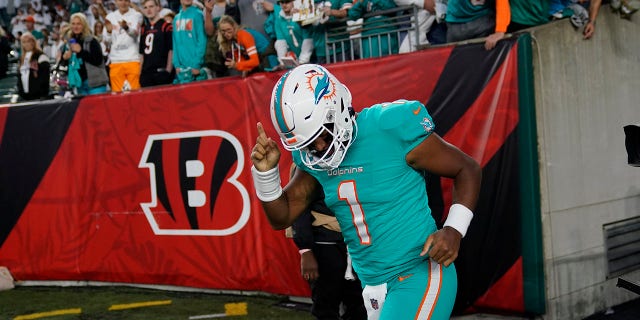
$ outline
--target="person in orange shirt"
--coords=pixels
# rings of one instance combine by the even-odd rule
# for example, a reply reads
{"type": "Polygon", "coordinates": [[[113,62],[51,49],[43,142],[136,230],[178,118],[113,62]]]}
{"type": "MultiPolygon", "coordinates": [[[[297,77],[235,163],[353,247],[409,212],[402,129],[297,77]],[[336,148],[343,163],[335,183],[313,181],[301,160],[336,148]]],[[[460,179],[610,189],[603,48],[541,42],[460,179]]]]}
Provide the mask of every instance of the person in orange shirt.
{"type": "Polygon", "coordinates": [[[254,38],[251,33],[241,28],[231,16],[223,15],[218,22],[218,41],[220,49],[225,57],[225,64],[233,76],[235,70],[243,76],[245,76],[253,72],[259,71],[260,61],[254,38]]]}
{"type": "Polygon", "coordinates": [[[485,41],[485,48],[488,50],[494,48],[498,41],[504,38],[510,21],[510,6],[508,0],[449,0],[448,4],[446,17],[447,27],[447,42],[454,42],[483,37],[487,37],[485,41]]]}

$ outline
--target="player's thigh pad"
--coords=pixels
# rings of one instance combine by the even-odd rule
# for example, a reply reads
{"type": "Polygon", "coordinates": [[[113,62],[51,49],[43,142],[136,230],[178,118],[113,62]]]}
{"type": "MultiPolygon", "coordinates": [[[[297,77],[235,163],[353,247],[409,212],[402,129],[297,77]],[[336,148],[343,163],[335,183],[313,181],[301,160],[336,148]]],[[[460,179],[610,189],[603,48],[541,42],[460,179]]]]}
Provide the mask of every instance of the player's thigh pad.
{"type": "Polygon", "coordinates": [[[430,259],[422,263],[388,283],[388,291],[385,303],[382,309],[380,320],[398,320],[411,319],[422,320],[429,319],[434,320],[449,319],[454,305],[457,289],[457,277],[455,268],[453,264],[448,267],[443,266],[430,259]]]}

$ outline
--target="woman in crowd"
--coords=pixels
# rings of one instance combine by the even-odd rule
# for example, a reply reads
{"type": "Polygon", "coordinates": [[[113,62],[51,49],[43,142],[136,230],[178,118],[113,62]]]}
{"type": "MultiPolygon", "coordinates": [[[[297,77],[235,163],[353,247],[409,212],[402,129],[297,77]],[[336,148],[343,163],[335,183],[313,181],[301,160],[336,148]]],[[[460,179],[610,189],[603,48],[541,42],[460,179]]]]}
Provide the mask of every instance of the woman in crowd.
{"type": "Polygon", "coordinates": [[[225,59],[225,64],[232,74],[241,74],[244,76],[253,72],[260,71],[259,67],[260,63],[259,57],[254,38],[251,33],[241,28],[231,16],[223,15],[218,22],[218,41],[220,49],[225,59]]]}
{"type": "Polygon", "coordinates": [[[21,47],[21,54],[19,62],[19,69],[17,85],[18,89],[18,95],[24,100],[34,100],[48,98],[49,84],[49,73],[50,67],[49,58],[43,52],[35,38],[31,33],[26,32],[20,37],[21,47]]]}
{"type": "Polygon", "coordinates": [[[89,26],[85,15],[81,13],[74,13],[70,19],[70,28],[66,35],[67,44],[63,50],[65,51],[62,56],[68,65],[68,71],[69,85],[73,88],[77,90],[77,94],[85,95],[102,93],[107,91],[108,76],[105,69],[102,47],[93,35],[89,26]]]}
{"type": "Polygon", "coordinates": [[[108,46],[103,36],[104,25],[102,21],[95,21],[93,29],[93,33],[97,41],[100,43],[105,62],[107,61],[108,53],[108,46]]]}

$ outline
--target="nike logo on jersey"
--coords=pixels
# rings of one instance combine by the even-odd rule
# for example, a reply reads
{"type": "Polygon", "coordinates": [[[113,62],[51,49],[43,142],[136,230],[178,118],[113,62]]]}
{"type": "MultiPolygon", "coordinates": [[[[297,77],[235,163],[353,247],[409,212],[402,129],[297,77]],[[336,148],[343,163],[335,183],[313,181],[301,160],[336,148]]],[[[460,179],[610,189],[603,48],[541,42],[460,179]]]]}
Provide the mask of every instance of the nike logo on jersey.
{"type": "Polygon", "coordinates": [[[409,274],[405,276],[400,276],[398,277],[398,281],[402,282],[403,281],[407,279],[412,276],[413,276],[413,274],[409,274]]]}
{"type": "Polygon", "coordinates": [[[417,109],[413,110],[414,115],[418,115],[420,113],[421,109],[420,105],[417,109]]]}

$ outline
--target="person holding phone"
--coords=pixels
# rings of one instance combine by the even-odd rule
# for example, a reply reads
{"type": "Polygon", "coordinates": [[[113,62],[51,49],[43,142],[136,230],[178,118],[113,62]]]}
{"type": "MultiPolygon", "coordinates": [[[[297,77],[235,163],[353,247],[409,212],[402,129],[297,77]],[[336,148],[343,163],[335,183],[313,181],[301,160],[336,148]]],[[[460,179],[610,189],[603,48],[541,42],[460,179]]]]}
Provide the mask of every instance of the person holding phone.
{"type": "Polygon", "coordinates": [[[274,27],[276,36],[275,47],[277,54],[281,64],[278,68],[286,68],[282,59],[289,57],[295,61],[294,65],[309,63],[314,49],[313,34],[313,30],[310,26],[302,27],[299,22],[293,21],[294,5],[294,0],[279,0],[278,5],[274,9],[275,18],[274,27]]]}
{"type": "Polygon", "coordinates": [[[242,28],[231,16],[223,15],[218,22],[218,34],[217,39],[220,49],[225,56],[225,66],[231,71],[230,74],[240,74],[244,76],[261,70],[260,65],[260,61],[258,51],[254,37],[250,32],[242,28]]]}

